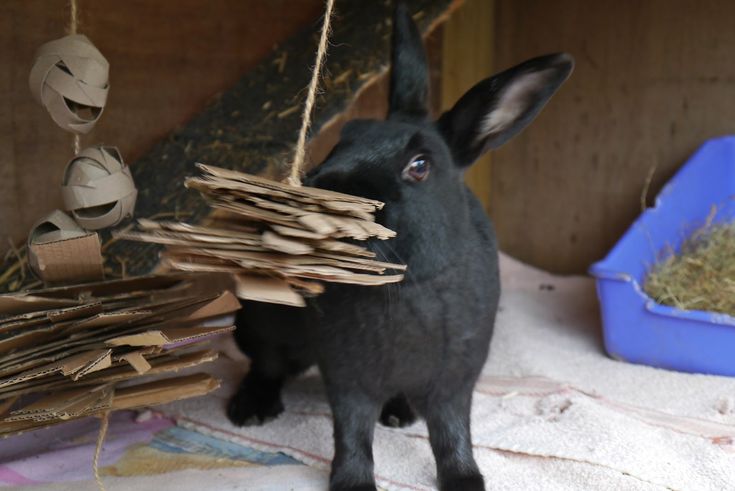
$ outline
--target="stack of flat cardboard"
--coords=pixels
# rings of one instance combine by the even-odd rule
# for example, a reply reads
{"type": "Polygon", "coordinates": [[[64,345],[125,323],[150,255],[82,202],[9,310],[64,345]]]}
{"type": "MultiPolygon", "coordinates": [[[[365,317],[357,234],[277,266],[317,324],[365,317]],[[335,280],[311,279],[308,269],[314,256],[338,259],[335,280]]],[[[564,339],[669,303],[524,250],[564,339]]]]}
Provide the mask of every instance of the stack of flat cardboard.
{"type": "Polygon", "coordinates": [[[234,274],[237,279],[237,294],[240,298],[300,306],[304,305],[303,294],[317,294],[323,291],[322,281],[363,285],[379,285],[401,281],[406,266],[377,260],[375,252],[346,239],[365,240],[371,238],[384,240],[396,236],[394,232],[375,222],[374,213],[383,207],[382,202],[321,189],[289,185],[251,175],[198,163],[202,175],[187,179],[186,186],[199,191],[217,212],[205,225],[139,220],[138,230],[119,233],[120,238],[168,245],[162,257],[164,266],[184,271],[224,272],[234,274]],[[393,270],[395,274],[384,274],[388,270],[393,270]]]}
{"type": "Polygon", "coordinates": [[[219,385],[217,381],[205,373],[151,380],[151,376],[195,366],[215,360],[218,353],[206,347],[206,338],[233,330],[231,314],[239,308],[239,301],[228,290],[212,291],[211,275],[195,275],[178,273],[76,285],[0,296],[0,437],[9,435],[111,410],[148,406],[208,393],[219,385]]]}

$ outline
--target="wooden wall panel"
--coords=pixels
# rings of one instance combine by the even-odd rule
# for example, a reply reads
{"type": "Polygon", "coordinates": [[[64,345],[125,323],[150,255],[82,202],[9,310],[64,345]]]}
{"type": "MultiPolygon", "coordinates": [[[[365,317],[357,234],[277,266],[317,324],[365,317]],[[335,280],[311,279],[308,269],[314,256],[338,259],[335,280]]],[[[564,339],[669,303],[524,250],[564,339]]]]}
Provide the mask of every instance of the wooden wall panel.
{"type": "Polygon", "coordinates": [[[576,72],[527,131],[494,153],[491,208],[502,248],[523,260],[552,271],[568,273],[584,272],[590,263],[602,257],[640,211],[641,190],[651,167],[656,166],[650,198],[705,139],[735,132],[735,63],[732,56],[735,43],[735,3],[727,0],[600,0],[592,2],[584,0],[496,0],[496,63],[498,70],[539,54],[565,50],[577,57],[576,72]]]}
{"type": "MultiPolygon", "coordinates": [[[[479,81],[491,75],[493,70],[494,46],[495,33],[494,26],[495,0],[466,0],[463,4],[444,25],[444,33],[442,63],[442,108],[447,111],[468,90],[479,81]]],[[[468,185],[482,202],[488,212],[491,201],[491,154],[486,154],[467,170],[465,178],[468,185]]]]}
{"type": "MultiPolygon", "coordinates": [[[[232,85],[245,72],[272,50],[275,44],[315,21],[323,13],[323,2],[319,0],[162,0],[152,1],[78,0],[81,14],[80,32],[88,35],[111,63],[111,93],[105,113],[91,134],[82,138],[83,145],[102,143],[119,146],[127,162],[133,162],[153,144],[202,109],[213,96],[232,85]]],[[[68,21],[68,0],[1,0],[0,5],[0,102],[0,252],[7,249],[9,238],[16,242],[22,240],[33,222],[45,213],[61,205],[60,186],[64,165],[71,156],[71,135],[56,127],[43,108],[36,104],[28,91],[27,78],[34,51],[43,43],[62,36],[68,21]]]]}

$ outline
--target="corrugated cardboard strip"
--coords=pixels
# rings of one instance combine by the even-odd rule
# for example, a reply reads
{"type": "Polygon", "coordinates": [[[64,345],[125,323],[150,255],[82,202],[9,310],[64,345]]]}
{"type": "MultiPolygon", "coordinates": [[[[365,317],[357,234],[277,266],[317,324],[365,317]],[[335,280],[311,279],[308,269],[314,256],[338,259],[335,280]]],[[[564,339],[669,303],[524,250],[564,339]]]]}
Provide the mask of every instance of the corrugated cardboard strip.
{"type": "Polygon", "coordinates": [[[133,214],[137,193],[129,168],[125,165],[117,148],[106,146],[95,146],[83,150],[69,162],[65,170],[62,191],[62,196],[66,209],[70,211],[77,222],[86,229],[95,230],[116,225],[133,214]]]}
{"type": "Polygon", "coordinates": [[[100,280],[103,276],[103,263],[99,238],[97,233],[84,231],[76,222],[63,212],[56,210],[35,224],[28,238],[28,252],[29,264],[36,275],[46,283],[51,283],[63,281],[76,282],[100,280]]]}
{"type": "Polygon", "coordinates": [[[91,130],[101,115],[106,103],[109,86],[109,63],[85,35],[74,34],[44,44],[38,50],[30,73],[29,82],[31,93],[47,110],[55,122],[63,129],[80,134],[86,134],[91,130]]]}
{"type": "Polygon", "coordinates": [[[0,437],[114,409],[146,406],[206,393],[217,387],[218,382],[207,375],[169,378],[152,382],[143,378],[174,371],[212,361],[218,355],[204,346],[210,337],[233,330],[231,314],[240,307],[239,301],[227,290],[213,290],[212,285],[221,281],[211,275],[195,275],[178,273],[52,288],[26,293],[0,295],[0,437]],[[124,381],[125,388],[118,387],[124,381]]]}
{"type": "Polygon", "coordinates": [[[366,240],[372,238],[384,240],[394,237],[396,233],[375,222],[374,212],[382,208],[382,202],[321,189],[288,185],[255,176],[207,165],[197,164],[203,175],[186,180],[186,187],[198,190],[217,211],[214,217],[205,225],[139,220],[139,229],[118,234],[119,238],[164,244],[168,248],[162,255],[162,264],[173,269],[194,272],[219,272],[237,275],[236,292],[239,298],[299,306],[304,306],[303,294],[314,295],[324,291],[320,281],[372,286],[402,281],[405,265],[376,260],[376,253],[363,246],[343,239],[366,240]]]}

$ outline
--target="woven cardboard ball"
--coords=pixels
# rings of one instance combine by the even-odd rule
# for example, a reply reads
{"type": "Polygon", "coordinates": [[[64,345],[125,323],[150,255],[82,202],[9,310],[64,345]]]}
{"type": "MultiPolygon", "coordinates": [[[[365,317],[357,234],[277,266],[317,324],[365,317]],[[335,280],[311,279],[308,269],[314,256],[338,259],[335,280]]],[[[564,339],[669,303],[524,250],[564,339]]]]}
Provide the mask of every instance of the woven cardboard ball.
{"type": "Polygon", "coordinates": [[[55,210],[34,225],[28,237],[27,246],[29,266],[36,276],[46,283],[85,281],[99,280],[103,278],[103,264],[100,241],[97,233],[84,231],[71,217],[59,210],[55,210]]]}
{"type": "Polygon", "coordinates": [[[124,219],[133,215],[137,192],[129,168],[125,166],[118,150],[114,147],[95,146],[85,149],[69,162],[64,173],[64,184],[62,188],[62,195],[66,208],[84,229],[95,230],[116,225],[124,219]]]}
{"type": "Polygon", "coordinates": [[[47,110],[54,121],[63,129],[80,134],[86,134],[91,130],[101,115],[106,103],[109,86],[109,63],[85,35],[70,35],[42,45],[37,52],[29,78],[30,89],[33,95],[47,110]]]}

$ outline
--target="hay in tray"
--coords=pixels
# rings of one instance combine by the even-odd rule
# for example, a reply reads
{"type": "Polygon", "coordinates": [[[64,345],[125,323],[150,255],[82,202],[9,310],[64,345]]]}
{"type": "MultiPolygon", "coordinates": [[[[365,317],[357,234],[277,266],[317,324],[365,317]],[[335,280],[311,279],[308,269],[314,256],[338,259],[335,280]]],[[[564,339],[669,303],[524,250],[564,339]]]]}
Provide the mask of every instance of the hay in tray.
{"type": "Polygon", "coordinates": [[[374,213],[383,207],[382,202],[321,189],[286,184],[243,173],[198,163],[201,174],[186,180],[186,187],[199,191],[216,212],[205,224],[195,225],[179,222],[139,220],[137,229],[119,233],[117,238],[162,244],[168,247],[162,255],[163,265],[172,269],[193,272],[222,272],[234,274],[237,280],[237,294],[240,298],[300,306],[304,305],[303,295],[316,295],[323,291],[323,281],[371,286],[401,281],[406,266],[379,260],[374,252],[356,242],[374,238],[385,240],[395,236],[394,232],[375,222],[374,213]]]}
{"type": "Polygon", "coordinates": [[[228,290],[217,290],[206,280],[210,276],[177,273],[42,289],[0,296],[0,438],[82,417],[103,414],[111,410],[143,407],[206,394],[218,387],[219,381],[204,373],[160,378],[168,373],[214,361],[218,354],[205,344],[213,336],[233,330],[232,313],[239,308],[239,301],[228,290]]]}
{"type": "Polygon", "coordinates": [[[679,253],[671,256],[653,268],[649,273],[644,286],[645,292],[657,302],[686,310],[697,310],[717,312],[735,316],[735,222],[727,224],[710,225],[697,232],[684,243],[679,253]]]}

